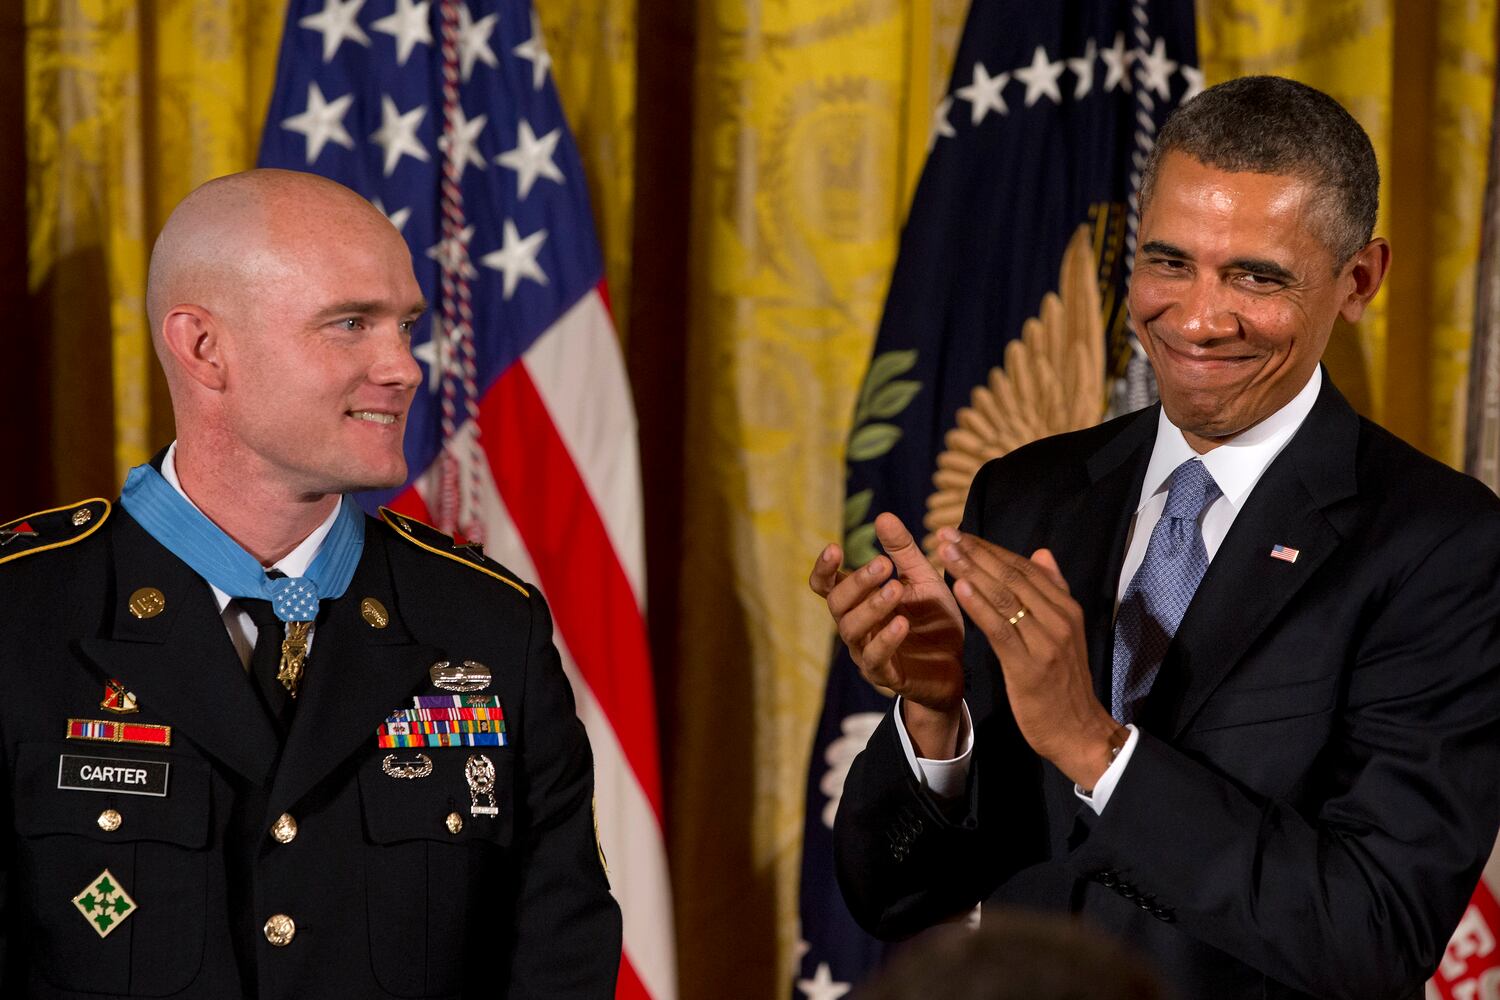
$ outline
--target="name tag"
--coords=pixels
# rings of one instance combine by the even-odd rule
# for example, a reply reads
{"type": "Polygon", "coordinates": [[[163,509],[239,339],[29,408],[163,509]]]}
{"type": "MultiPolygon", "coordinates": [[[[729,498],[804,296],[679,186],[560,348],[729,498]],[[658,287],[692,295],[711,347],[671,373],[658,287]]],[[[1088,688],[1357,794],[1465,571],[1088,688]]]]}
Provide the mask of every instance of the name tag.
{"type": "Polygon", "coordinates": [[[167,793],[170,764],[164,761],[142,760],[62,754],[60,758],[58,788],[164,797],[167,793]]]}

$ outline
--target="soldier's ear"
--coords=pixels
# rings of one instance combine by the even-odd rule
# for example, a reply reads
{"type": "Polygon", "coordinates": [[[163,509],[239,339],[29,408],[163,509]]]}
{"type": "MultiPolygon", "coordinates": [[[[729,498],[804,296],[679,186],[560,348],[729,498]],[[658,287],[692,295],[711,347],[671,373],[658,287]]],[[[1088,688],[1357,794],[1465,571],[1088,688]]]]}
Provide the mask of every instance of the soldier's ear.
{"type": "Polygon", "coordinates": [[[212,313],[200,306],[189,304],[180,304],[171,308],[162,320],[161,337],[163,352],[162,362],[176,367],[194,381],[213,391],[221,391],[227,383],[219,325],[212,313]]]}

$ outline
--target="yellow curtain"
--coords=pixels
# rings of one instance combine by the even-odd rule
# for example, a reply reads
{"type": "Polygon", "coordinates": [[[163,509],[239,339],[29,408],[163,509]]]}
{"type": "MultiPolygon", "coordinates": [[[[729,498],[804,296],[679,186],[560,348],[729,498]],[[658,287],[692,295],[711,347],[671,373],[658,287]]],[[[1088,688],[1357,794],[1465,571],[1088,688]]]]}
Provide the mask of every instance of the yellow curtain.
{"type": "Polygon", "coordinates": [[[623,338],[630,314],[631,270],[635,177],[636,46],[637,0],[532,0],[553,60],[552,71],[563,107],[583,159],[597,230],[603,253],[616,326],[623,338]]]}
{"type": "Polygon", "coordinates": [[[147,458],[172,432],[164,392],[155,371],[142,301],[150,242],[175,202],[200,181],[250,165],[269,93],[280,29],[281,0],[227,0],[213,5],[143,0],[26,0],[28,287],[47,323],[48,374],[54,383],[51,439],[56,453],[60,496],[112,495],[127,468],[147,458]]]}
{"type": "Polygon", "coordinates": [[[1387,0],[1322,0],[1315,4],[1274,4],[1256,0],[1199,0],[1201,59],[1209,84],[1245,74],[1268,73],[1295,78],[1329,92],[1350,108],[1371,136],[1382,168],[1383,187],[1378,231],[1393,241],[1393,269],[1386,286],[1357,330],[1338,330],[1327,356],[1331,374],[1358,409],[1437,458],[1461,468],[1469,350],[1473,325],[1475,276],[1488,157],[1495,60],[1495,0],[1435,0],[1421,5],[1387,0]]]}
{"type": "Polygon", "coordinates": [[[805,587],[811,557],[840,531],[843,452],[856,389],[866,366],[910,191],[925,152],[932,113],[947,77],[965,3],[935,0],[704,0],[699,9],[696,54],[686,410],[686,504],[679,691],[680,715],[671,817],[683,996],[777,996],[788,991],[797,942],[796,893],[807,761],[830,650],[827,613],[805,587]]]}

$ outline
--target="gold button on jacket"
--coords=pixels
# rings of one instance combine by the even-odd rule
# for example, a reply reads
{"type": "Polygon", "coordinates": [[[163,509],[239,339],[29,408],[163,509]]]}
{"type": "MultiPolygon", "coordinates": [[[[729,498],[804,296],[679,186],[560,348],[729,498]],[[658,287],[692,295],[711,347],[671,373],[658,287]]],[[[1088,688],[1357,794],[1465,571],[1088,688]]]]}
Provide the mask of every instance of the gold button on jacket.
{"type": "Polygon", "coordinates": [[[289,844],[296,839],[298,832],[298,826],[296,821],[289,813],[283,813],[272,826],[271,833],[274,839],[282,844],[289,844]]]}
{"type": "Polygon", "coordinates": [[[275,914],[268,919],[264,926],[264,934],[269,943],[277,947],[283,947],[291,943],[296,933],[296,927],[295,922],[291,917],[284,914],[275,914]]]}

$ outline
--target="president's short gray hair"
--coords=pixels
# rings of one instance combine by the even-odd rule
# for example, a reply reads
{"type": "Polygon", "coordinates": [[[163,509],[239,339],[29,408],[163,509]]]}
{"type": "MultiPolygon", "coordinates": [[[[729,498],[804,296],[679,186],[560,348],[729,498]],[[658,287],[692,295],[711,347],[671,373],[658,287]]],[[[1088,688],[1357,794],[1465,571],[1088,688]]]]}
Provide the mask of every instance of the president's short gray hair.
{"type": "Polygon", "coordinates": [[[1152,196],[1162,160],[1168,153],[1181,152],[1204,164],[1227,171],[1282,175],[1304,179],[1321,188],[1327,208],[1327,230],[1323,238],[1341,268],[1372,238],[1379,202],[1379,168],[1369,136],[1351,114],[1329,95],[1296,81],[1272,76],[1248,76],[1218,84],[1177,108],[1162,128],[1146,166],[1141,186],[1141,209],[1143,213],[1152,196]]]}

